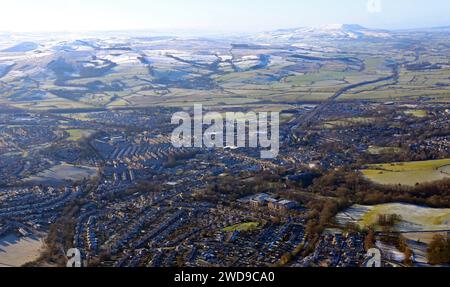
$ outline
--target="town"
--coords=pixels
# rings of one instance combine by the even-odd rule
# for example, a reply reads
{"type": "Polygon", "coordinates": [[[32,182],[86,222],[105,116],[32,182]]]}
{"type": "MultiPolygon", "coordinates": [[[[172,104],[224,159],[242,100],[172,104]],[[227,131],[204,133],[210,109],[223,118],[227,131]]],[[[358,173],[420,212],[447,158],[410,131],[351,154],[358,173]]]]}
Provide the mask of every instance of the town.
{"type": "Polygon", "coordinates": [[[450,178],[449,31],[442,29],[402,31],[373,30],[356,25],[343,25],[324,29],[289,29],[249,35],[214,38],[180,37],[149,37],[147,32],[77,35],[76,40],[63,35],[18,34],[13,37],[0,37],[0,266],[63,267],[68,263],[68,249],[80,250],[83,267],[364,267],[369,263],[368,251],[375,248],[381,252],[381,266],[448,266],[450,259],[441,254],[450,240],[450,178]],[[226,133],[210,129],[213,122],[222,121],[227,115],[234,114],[242,126],[225,130],[233,144],[197,145],[206,136],[218,143],[226,133]],[[174,144],[174,134],[189,135],[185,144],[174,144]],[[277,120],[255,125],[260,116],[267,114],[277,120]],[[201,104],[205,117],[195,122],[196,107],[201,104]],[[186,129],[177,134],[182,119],[176,115],[186,118],[186,129]]]}
{"type": "MultiPolygon", "coordinates": [[[[321,114],[320,124],[298,134],[289,134],[308,110],[294,105],[282,113],[289,113],[292,118],[281,126],[280,134],[281,144],[280,156],[271,160],[259,159],[259,151],[248,148],[229,149],[225,148],[174,148],[171,144],[170,132],[173,128],[165,113],[161,117],[158,107],[129,113],[103,112],[82,116],[90,120],[77,120],[77,114],[59,115],[48,115],[37,113],[23,115],[24,126],[2,131],[10,136],[9,143],[13,143],[2,156],[2,182],[0,215],[1,233],[15,232],[21,236],[46,236],[48,249],[38,261],[47,264],[64,264],[61,248],[79,248],[88,265],[125,267],[138,266],[277,266],[287,264],[293,266],[360,266],[365,262],[364,233],[331,228],[318,238],[311,238],[311,219],[316,211],[311,206],[321,197],[300,193],[297,188],[306,189],[330,170],[345,166],[355,166],[362,160],[370,162],[374,146],[390,146],[407,151],[403,156],[416,160],[447,157],[450,151],[449,138],[437,132],[448,128],[450,115],[443,105],[427,105],[428,118],[420,118],[406,115],[401,108],[386,104],[363,105],[346,103],[321,114]],[[22,153],[26,150],[33,150],[40,157],[32,156],[39,163],[24,165],[27,170],[16,171],[18,157],[27,162],[30,156],[22,153]],[[57,173],[46,172],[51,163],[73,165],[61,179],[57,173]],[[383,119],[350,123],[334,123],[337,118],[379,118],[383,119]],[[50,154],[37,147],[50,143],[66,148],[50,154]],[[94,131],[74,141],[66,130],[94,131]],[[28,174],[41,174],[51,186],[45,185],[35,177],[22,178],[28,174]],[[93,167],[88,173],[81,170],[83,166],[93,167]],[[419,140],[424,134],[424,128],[431,136],[419,140]],[[67,182],[73,172],[76,180],[67,182]],[[75,152],[82,148],[88,148],[88,152],[75,152]],[[20,132],[20,137],[15,140],[14,134],[20,132]],[[309,255],[309,246],[316,246],[309,255]],[[391,135],[388,143],[385,134],[391,135]],[[10,187],[19,183],[21,187],[10,187]]],[[[1,120],[9,125],[14,119],[4,113],[1,120]]]]}

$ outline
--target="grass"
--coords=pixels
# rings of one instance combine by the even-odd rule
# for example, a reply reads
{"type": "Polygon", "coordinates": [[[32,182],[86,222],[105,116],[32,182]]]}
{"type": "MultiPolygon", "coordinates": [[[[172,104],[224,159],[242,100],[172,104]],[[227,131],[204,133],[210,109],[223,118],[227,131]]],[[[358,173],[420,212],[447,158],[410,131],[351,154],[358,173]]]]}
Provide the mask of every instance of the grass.
{"type": "Polygon", "coordinates": [[[423,118],[428,116],[428,112],[425,110],[407,110],[403,112],[407,115],[409,115],[419,118],[423,118]]]}
{"type": "Polygon", "coordinates": [[[367,151],[368,153],[372,155],[389,154],[395,154],[401,152],[401,148],[395,147],[386,147],[370,146],[367,151]]]}
{"type": "Polygon", "coordinates": [[[307,73],[309,74],[291,76],[286,79],[286,82],[290,83],[290,84],[303,86],[306,85],[310,85],[316,83],[323,82],[326,86],[329,81],[343,81],[343,79],[347,76],[352,74],[348,73],[331,71],[321,71],[318,73],[307,73]]]}
{"type": "Polygon", "coordinates": [[[243,232],[253,231],[257,229],[259,227],[260,223],[258,222],[250,222],[246,223],[243,223],[228,227],[223,229],[223,231],[228,232],[232,232],[236,231],[243,232]]]}
{"type": "Polygon", "coordinates": [[[75,129],[69,129],[71,130],[66,130],[67,133],[69,133],[69,137],[66,139],[69,141],[79,141],[84,138],[86,138],[92,135],[95,131],[91,130],[75,129]]]}
{"type": "Polygon", "coordinates": [[[90,113],[74,113],[72,114],[62,114],[62,116],[73,119],[80,121],[89,121],[91,120],[90,115],[90,113]]]}
{"type": "Polygon", "coordinates": [[[362,170],[362,174],[375,183],[389,185],[399,185],[414,186],[417,184],[441,180],[450,177],[450,159],[445,159],[439,160],[413,162],[397,163],[383,164],[369,165],[367,169],[362,170]]]}
{"type": "Polygon", "coordinates": [[[332,129],[342,127],[349,127],[360,124],[369,124],[375,121],[375,118],[355,117],[351,118],[349,118],[332,121],[325,122],[323,125],[323,128],[328,129],[332,129]]]}

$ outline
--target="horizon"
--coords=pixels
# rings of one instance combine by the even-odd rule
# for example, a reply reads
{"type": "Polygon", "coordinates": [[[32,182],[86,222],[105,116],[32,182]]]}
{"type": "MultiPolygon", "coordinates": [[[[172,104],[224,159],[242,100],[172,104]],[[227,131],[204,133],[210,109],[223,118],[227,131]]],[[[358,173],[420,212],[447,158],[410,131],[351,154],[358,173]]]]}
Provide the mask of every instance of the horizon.
{"type": "Polygon", "coordinates": [[[2,3],[4,13],[0,13],[0,31],[12,33],[43,32],[89,32],[112,31],[143,31],[147,30],[164,31],[192,31],[202,33],[251,33],[303,27],[320,27],[332,24],[357,24],[371,29],[402,30],[450,26],[448,18],[450,11],[450,2],[443,0],[400,0],[396,1],[374,0],[347,0],[341,1],[321,0],[311,3],[301,0],[270,1],[265,3],[255,0],[249,0],[244,3],[234,0],[225,2],[200,0],[183,1],[179,0],[164,1],[124,0],[111,1],[99,0],[58,1],[54,0],[44,0],[39,3],[29,0],[8,0],[2,3]]]}
{"type": "Polygon", "coordinates": [[[73,37],[82,35],[91,36],[91,34],[102,33],[110,33],[110,36],[118,36],[117,34],[130,32],[138,34],[141,33],[154,33],[154,36],[166,37],[179,37],[183,36],[190,37],[203,37],[238,36],[250,35],[257,33],[267,33],[286,30],[292,30],[306,28],[319,29],[342,25],[346,25],[351,26],[355,25],[368,30],[377,30],[391,32],[416,31],[429,29],[450,28],[450,25],[430,26],[425,26],[410,28],[402,28],[394,29],[365,26],[357,23],[331,23],[329,24],[312,26],[300,26],[284,28],[282,27],[278,27],[270,30],[248,31],[217,31],[213,30],[191,29],[175,28],[169,29],[141,28],[119,29],[79,30],[60,30],[38,31],[12,31],[0,30],[0,35],[5,34],[15,34],[18,36],[22,36],[44,34],[42,35],[51,34],[57,36],[60,34],[66,34],[73,37]]]}

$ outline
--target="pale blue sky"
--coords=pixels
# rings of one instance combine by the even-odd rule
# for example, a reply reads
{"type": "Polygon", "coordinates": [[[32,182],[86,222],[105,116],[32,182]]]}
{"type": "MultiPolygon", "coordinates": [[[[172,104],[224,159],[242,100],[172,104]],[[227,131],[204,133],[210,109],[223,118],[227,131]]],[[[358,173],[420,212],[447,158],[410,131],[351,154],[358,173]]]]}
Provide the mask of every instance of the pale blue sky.
{"type": "Polygon", "coordinates": [[[154,29],[193,29],[214,32],[248,32],[307,26],[317,26],[341,23],[354,23],[375,28],[399,29],[450,25],[450,0],[372,0],[382,2],[381,12],[371,13],[367,8],[367,0],[2,0],[0,6],[0,31],[52,31],[154,29]]]}

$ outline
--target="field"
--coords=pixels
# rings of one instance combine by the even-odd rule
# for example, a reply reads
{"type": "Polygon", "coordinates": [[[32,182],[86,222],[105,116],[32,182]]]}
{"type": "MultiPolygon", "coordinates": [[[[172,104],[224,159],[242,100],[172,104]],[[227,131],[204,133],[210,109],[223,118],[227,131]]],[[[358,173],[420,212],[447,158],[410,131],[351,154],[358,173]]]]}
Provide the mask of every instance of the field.
{"type": "Polygon", "coordinates": [[[377,223],[378,217],[380,215],[388,215],[393,214],[400,215],[402,219],[396,226],[397,231],[404,232],[425,232],[450,230],[450,209],[437,209],[418,206],[414,205],[394,203],[371,206],[355,205],[343,212],[337,215],[337,222],[342,225],[349,223],[357,224],[362,227],[368,227],[377,223]]]}
{"type": "Polygon", "coordinates": [[[247,222],[249,223],[236,224],[238,225],[231,226],[223,229],[223,231],[228,232],[241,231],[239,232],[246,231],[252,231],[258,228],[260,224],[261,223],[255,222],[247,222]]]}
{"type": "Polygon", "coordinates": [[[66,140],[73,141],[78,141],[82,139],[87,138],[92,135],[96,131],[90,130],[74,129],[66,130],[66,131],[69,135],[69,138],[66,140]]]}
{"type": "Polygon", "coordinates": [[[388,154],[393,154],[401,152],[401,150],[400,148],[392,147],[386,147],[370,146],[367,151],[368,153],[373,155],[388,154]]]}
{"type": "Polygon", "coordinates": [[[63,163],[36,175],[24,180],[26,182],[38,183],[43,182],[49,182],[57,184],[66,182],[67,181],[77,181],[82,180],[86,178],[91,178],[97,175],[98,171],[97,168],[81,166],[76,166],[63,163]]]}
{"type": "MultiPolygon", "coordinates": [[[[186,107],[200,102],[209,106],[247,105],[272,103],[281,105],[302,102],[321,102],[331,97],[344,88],[349,87],[337,100],[408,101],[449,102],[449,84],[450,68],[447,63],[450,50],[447,38],[437,33],[407,32],[393,33],[381,42],[354,38],[350,41],[336,41],[334,33],[325,38],[322,31],[317,34],[306,31],[287,32],[282,36],[277,30],[274,35],[266,34],[262,38],[257,34],[242,38],[224,37],[219,41],[213,38],[170,38],[157,40],[133,37],[106,41],[100,33],[88,41],[71,41],[63,37],[49,41],[48,37],[36,36],[31,38],[39,44],[40,53],[19,50],[13,53],[0,49],[0,102],[22,109],[37,110],[136,107],[168,106],[186,107]],[[422,51],[416,56],[411,52],[413,48],[422,51]],[[410,42],[423,43],[412,48],[410,42]],[[250,45],[235,45],[240,42],[246,42],[250,45]],[[295,49],[300,41],[302,46],[295,49]],[[65,42],[64,46],[55,43],[65,42]]],[[[0,39],[0,47],[12,48],[19,43],[9,40],[0,39]]],[[[406,111],[416,117],[426,116],[426,111],[406,111]]]]}
{"type": "Polygon", "coordinates": [[[39,238],[33,237],[20,237],[20,238],[13,234],[0,238],[0,267],[19,267],[36,259],[40,256],[43,245],[43,241],[39,238]]]}
{"type": "Polygon", "coordinates": [[[361,170],[364,176],[375,183],[387,185],[397,185],[414,186],[417,184],[441,180],[446,178],[450,178],[450,159],[441,160],[414,162],[369,165],[367,169],[361,170]]]}
{"type": "Polygon", "coordinates": [[[355,117],[351,118],[348,118],[332,121],[325,122],[322,127],[328,129],[342,128],[349,127],[357,125],[364,125],[369,124],[376,120],[375,118],[355,117]]]}
{"type": "Polygon", "coordinates": [[[421,118],[426,117],[428,116],[428,112],[424,110],[408,110],[404,111],[405,114],[415,116],[413,117],[421,118]]]}

